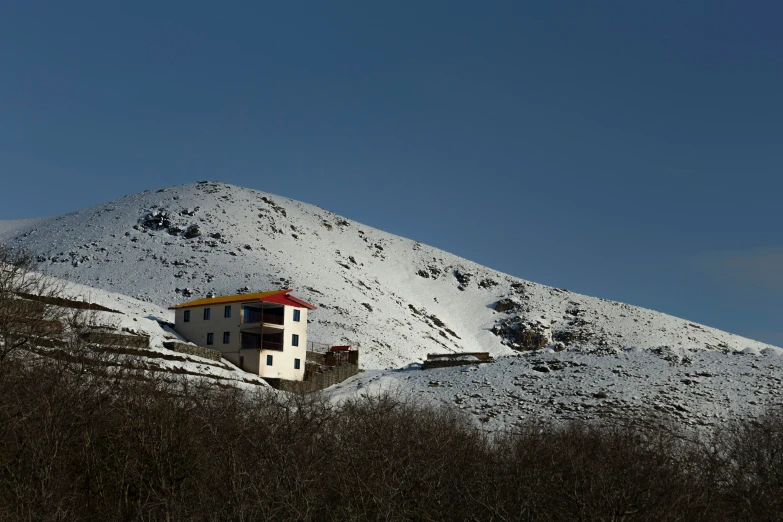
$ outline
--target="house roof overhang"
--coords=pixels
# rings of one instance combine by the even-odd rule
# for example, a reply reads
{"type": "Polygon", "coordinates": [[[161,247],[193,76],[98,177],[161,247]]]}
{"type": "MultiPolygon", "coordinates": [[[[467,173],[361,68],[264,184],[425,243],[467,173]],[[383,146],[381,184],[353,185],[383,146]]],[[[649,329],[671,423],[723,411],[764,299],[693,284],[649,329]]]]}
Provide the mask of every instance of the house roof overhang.
{"type": "Polygon", "coordinates": [[[264,302],[280,304],[288,306],[292,306],[298,308],[305,308],[313,310],[317,308],[313,305],[293,296],[288,293],[281,292],[281,293],[263,297],[258,300],[264,302]]]}
{"type": "Polygon", "coordinates": [[[242,302],[257,301],[273,303],[300,308],[305,308],[313,310],[317,309],[317,307],[307,302],[290,295],[291,289],[278,290],[265,292],[260,292],[249,294],[240,294],[199,299],[172,306],[167,309],[172,310],[203,306],[226,304],[237,302],[242,302]]]}

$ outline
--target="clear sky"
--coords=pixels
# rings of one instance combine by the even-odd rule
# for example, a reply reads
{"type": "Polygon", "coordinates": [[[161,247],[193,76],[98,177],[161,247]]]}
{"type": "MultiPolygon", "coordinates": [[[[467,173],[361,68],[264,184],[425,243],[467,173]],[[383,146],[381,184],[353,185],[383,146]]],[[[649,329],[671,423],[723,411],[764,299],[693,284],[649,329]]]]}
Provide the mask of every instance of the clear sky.
{"type": "Polygon", "coordinates": [[[312,203],[380,229],[412,238],[528,280],[644,306],[783,346],[783,205],[783,3],[776,1],[569,1],[263,2],[0,1],[0,220],[60,214],[143,190],[202,180],[219,180],[312,203]]]}

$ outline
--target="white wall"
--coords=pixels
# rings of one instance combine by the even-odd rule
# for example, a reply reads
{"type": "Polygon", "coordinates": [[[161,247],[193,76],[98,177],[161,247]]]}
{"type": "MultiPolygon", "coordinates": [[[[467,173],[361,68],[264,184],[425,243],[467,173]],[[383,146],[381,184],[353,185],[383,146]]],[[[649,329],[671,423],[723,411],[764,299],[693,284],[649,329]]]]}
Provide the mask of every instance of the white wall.
{"type": "Polygon", "coordinates": [[[307,309],[284,306],[284,351],[266,350],[240,350],[240,331],[242,302],[236,302],[229,305],[219,304],[187,308],[191,315],[190,322],[184,322],[184,309],[175,309],[175,328],[185,339],[200,346],[220,351],[227,360],[239,366],[239,356],[244,357],[244,370],[265,377],[293,380],[302,380],[304,376],[307,340],[307,309]],[[299,347],[293,347],[292,341],[292,334],[299,334],[299,347]],[[224,318],[224,306],[231,306],[231,318],[224,318]],[[230,332],[230,341],[227,345],[223,343],[223,332],[230,332]],[[214,344],[207,345],[207,333],[214,333],[214,344]],[[203,320],[204,308],[210,308],[210,320],[203,320]],[[293,321],[295,308],[300,311],[300,322],[293,321]],[[294,368],[294,361],[297,357],[301,361],[299,370],[294,368]],[[268,353],[273,359],[273,365],[267,366],[266,361],[268,353]]]}
{"type": "Polygon", "coordinates": [[[190,322],[184,322],[184,315],[185,309],[175,309],[175,328],[187,340],[200,346],[214,349],[225,353],[238,352],[240,344],[239,332],[241,303],[232,303],[228,305],[220,304],[188,308],[192,314],[190,322]],[[224,318],[224,306],[231,306],[231,318],[224,318]],[[230,332],[230,341],[227,345],[223,343],[223,332],[230,332]],[[214,341],[212,345],[207,345],[207,333],[214,333],[214,341]],[[203,320],[203,314],[206,308],[210,308],[210,320],[203,320]]]}
{"type": "Polygon", "coordinates": [[[260,376],[290,380],[303,380],[306,358],[307,336],[307,315],[308,309],[285,306],[284,313],[284,348],[282,352],[271,350],[262,350],[260,358],[260,376]],[[293,334],[299,334],[299,346],[295,348],[292,344],[293,334]],[[300,321],[296,323],[293,319],[295,309],[300,311],[300,321]],[[300,361],[300,367],[297,371],[294,367],[294,361],[297,357],[300,361]],[[273,362],[271,366],[267,365],[267,355],[272,355],[273,362]]]}

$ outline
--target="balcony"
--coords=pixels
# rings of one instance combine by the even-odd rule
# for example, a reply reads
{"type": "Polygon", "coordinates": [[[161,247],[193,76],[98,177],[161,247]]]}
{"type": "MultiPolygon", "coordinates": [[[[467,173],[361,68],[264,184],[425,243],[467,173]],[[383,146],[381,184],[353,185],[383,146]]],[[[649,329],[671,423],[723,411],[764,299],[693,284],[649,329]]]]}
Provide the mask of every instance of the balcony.
{"type": "Polygon", "coordinates": [[[241,325],[247,325],[258,326],[262,324],[281,326],[284,324],[284,317],[282,307],[262,310],[258,308],[253,308],[245,307],[241,316],[241,325]]]}
{"type": "Polygon", "coordinates": [[[240,349],[246,349],[265,350],[284,351],[284,346],[282,336],[276,334],[263,336],[259,334],[244,332],[240,332],[240,349]]]}

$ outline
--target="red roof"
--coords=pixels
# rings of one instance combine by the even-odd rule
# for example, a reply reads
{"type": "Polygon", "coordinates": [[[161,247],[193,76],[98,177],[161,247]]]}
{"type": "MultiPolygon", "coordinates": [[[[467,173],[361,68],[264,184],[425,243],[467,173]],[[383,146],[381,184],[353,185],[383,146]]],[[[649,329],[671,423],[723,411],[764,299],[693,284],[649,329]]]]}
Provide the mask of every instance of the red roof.
{"type": "Polygon", "coordinates": [[[260,298],[259,301],[279,304],[301,308],[307,308],[313,310],[317,308],[313,305],[290,295],[290,290],[283,290],[281,292],[260,298]]]}
{"type": "Polygon", "coordinates": [[[315,306],[302,300],[290,295],[291,289],[284,289],[275,291],[252,293],[254,294],[241,294],[200,299],[169,307],[169,309],[187,308],[198,306],[207,306],[215,304],[221,304],[246,301],[258,301],[274,303],[300,308],[307,308],[315,311],[315,306]]]}

